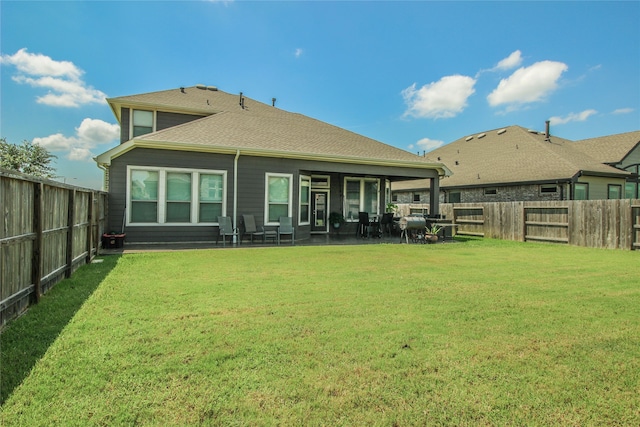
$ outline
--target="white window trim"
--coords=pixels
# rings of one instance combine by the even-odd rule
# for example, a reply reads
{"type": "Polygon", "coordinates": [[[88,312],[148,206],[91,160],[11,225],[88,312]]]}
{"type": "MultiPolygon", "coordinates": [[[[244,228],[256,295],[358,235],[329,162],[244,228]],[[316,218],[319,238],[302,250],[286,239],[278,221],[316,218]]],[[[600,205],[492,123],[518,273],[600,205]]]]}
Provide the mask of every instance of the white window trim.
{"type": "Polygon", "coordinates": [[[152,110],[139,108],[130,108],[129,111],[129,139],[133,139],[134,120],[133,118],[134,114],[134,110],[141,111],[148,111],[152,112],[152,129],[151,133],[155,132],[157,128],[157,112],[156,110],[152,110]]]}
{"type": "MultiPolygon", "coordinates": [[[[344,201],[343,212],[347,212],[347,201],[346,197],[347,181],[360,181],[360,189],[359,194],[360,198],[359,203],[359,208],[362,213],[365,202],[365,193],[364,188],[365,182],[377,182],[377,194],[376,198],[377,200],[376,205],[378,212],[370,214],[373,215],[381,215],[380,210],[380,196],[381,192],[380,185],[380,178],[353,177],[345,177],[344,180],[343,186],[345,194],[344,201]]],[[[360,220],[358,218],[348,219],[350,218],[345,218],[347,222],[357,222],[360,220]]]]}
{"type": "Polygon", "coordinates": [[[223,179],[222,212],[222,216],[226,216],[227,208],[226,202],[227,198],[227,171],[220,170],[170,168],[128,165],[127,168],[126,191],[126,226],[148,226],[152,227],[161,226],[170,226],[174,227],[189,226],[213,226],[218,225],[218,222],[199,222],[199,196],[200,174],[213,174],[222,175],[223,179]],[[133,170],[153,171],[158,173],[158,222],[154,223],[146,222],[131,222],[131,176],[133,170]],[[167,172],[190,173],[192,177],[191,196],[191,222],[166,222],[166,210],[167,206],[166,193],[166,180],[167,172]]]}
{"type": "Polygon", "coordinates": [[[288,214],[287,216],[291,217],[296,222],[293,218],[292,212],[293,181],[293,174],[275,173],[266,172],[265,175],[265,181],[264,188],[265,186],[264,209],[264,225],[269,226],[277,226],[280,224],[279,221],[269,221],[269,196],[268,192],[269,188],[269,177],[284,177],[289,178],[288,205],[288,214]]]}
{"type": "MultiPolygon", "coordinates": [[[[311,222],[311,191],[312,185],[311,180],[311,176],[307,175],[300,175],[299,182],[299,207],[301,207],[303,202],[302,197],[303,180],[308,180],[308,199],[306,202],[308,207],[307,212],[307,218],[303,221],[299,219],[299,225],[309,225],[311,222]]],[[[299,208],[299,213],[301,210],[299,208]]]]}

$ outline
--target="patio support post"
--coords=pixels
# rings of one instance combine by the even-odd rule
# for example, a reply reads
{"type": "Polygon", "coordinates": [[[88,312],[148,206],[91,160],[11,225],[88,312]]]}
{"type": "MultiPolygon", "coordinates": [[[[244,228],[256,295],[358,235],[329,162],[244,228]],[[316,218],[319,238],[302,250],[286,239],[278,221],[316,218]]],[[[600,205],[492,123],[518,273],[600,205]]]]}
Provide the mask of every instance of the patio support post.
{"type": "Polygon", "coordinates": [[[434,178],[430,178],[430,191],[429,196],[430,200],[429,215],[434,216],[439,214],[439,191],[440,193],[439,184],[439,176],[434,178]]]}

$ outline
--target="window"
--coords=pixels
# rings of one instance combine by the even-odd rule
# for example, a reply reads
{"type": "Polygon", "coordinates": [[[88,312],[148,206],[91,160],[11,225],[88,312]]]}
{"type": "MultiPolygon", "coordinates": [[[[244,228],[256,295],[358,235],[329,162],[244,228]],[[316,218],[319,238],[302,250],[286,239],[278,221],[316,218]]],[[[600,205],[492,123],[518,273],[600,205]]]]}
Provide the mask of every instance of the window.
{"type": "Polygon", "coordinates": [[[179,222],[186,223],[191,222],[191,173],[186,173],[168,172],[166,175],[166,223],[179,222]]]}
{"type": "Polygon", "coordinates": [[[379,180],[370,178],[345,178],[345,210],[347,219],[353,221],[358,221],[358,212],[367,212],[371,215],[379,215],[379,180]]]}
{"type": "Polygon", "coordinates": [[[132,127],[132,136],[134,137],[145,134],[153,132],[153,111],[133,110],[132,127]]]}
{"type": "Polygon", "coordinates": [[[636,184],[632,182],[627,182],[625,185],[625,199],[633,199],[637,193],[636,190],[636,184]]]}
{"type": "Polygon", "coordinates": [[[311,187],[311,178],[308,176],[300,176],[300,185],[299,220],[299,224],[310,224],[310,215],[311,193],[310,189],[311,187]]]}
{"type": "Polygon", "coordinates": [[[217,222],[217,216],[223,216],[223,204],[224,182],[223,176],[219,174],[209,174],[201,173],[199,176],[199,222],[205,222],[210,223],[217,222]]]}
{"type": "Polygon", "coordinates": [[[418,193],[414,193],[413,196],[413,201],[416,202],[420,202],[420,194],[418,193]]]}
{"type": "Polygon", "coordinates": [[[291,184],[293,176],[289,174],[280,174],[266,173],[266,190],[265,224],[278,225],[280,216],[292,216],[292,208],[291,204],[292,194],[292,188],[291,184]]]}
{"type": "Polygon", "coordinates": [[[543,194],[557,193],[558,191],[558,187],[555,185],[541,185],[540,188],[540,193],[543,194]]]}
{"type": "Polygon", "coordinates": [[[226,208],[225,203],[226,171],[170,169],[139,167],[129,167],[128,182],[128,197],[129,203],[128,224],[166,225],[216,224],[218,216],[224,216],[226,208]]]}
{"type": "Polygon", "coordinates": [[[622,194],[622,187],[621,185],[609,184],[608,187],[608,199],[620,199],[622,194]]]}
{"type": "Polygon", "coordinates": [[[158,222],[158,195],[159,171],[133,170],[130,175],[130,197],[131,201],[130,206],[131,212],[130,214],[131,222],[140,223],[154,223],[158,222]]]}
{"type": "Polygon", "coordinates": [[[314,188],[329,188],[330,186],[330,176],[325,176],[315,175],[311,177],[311,186],[314,188]]]}
{"type": "Polygon", "coordinates": [[[485,188],[484,191],[484,195],[496,195],[497,193],[497,189],[495,188],[485,188]]]}
{"type": "Polygon", "coordinates": [[[588,200],[589,195],[588,188],[588,184],[586,183],[575,183],[574,186],[574,200],[588,200]]]}
{"type": "Polygon", "coordinates": [[[460,203],[461,201],[461,192],[450,192],[449,195],[449,203],[460,203]]]}

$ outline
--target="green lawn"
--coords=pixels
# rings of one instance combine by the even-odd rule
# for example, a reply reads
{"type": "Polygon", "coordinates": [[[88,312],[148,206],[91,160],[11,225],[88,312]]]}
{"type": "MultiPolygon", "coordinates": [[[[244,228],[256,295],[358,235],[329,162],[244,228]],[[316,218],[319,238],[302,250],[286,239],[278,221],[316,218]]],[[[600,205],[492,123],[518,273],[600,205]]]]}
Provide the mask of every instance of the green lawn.
{"type": "Polygon", "coordinates": [[[63,281],[31,312],[14,322],[2,335],[2,370],[6,374],[21,356],[20,343],[32,339],[21,325],[44,313],[47,303],[72,283],[76,292],[91,294],[69,319],[2,405],[2,425],[475,425],[640,425],[640,253],[488,240],[471,240],[463,243],[432,245],[382,245],[252,248],[135,254],[105,257],[105,263],[82,267],[74,281],[63,281]]]}

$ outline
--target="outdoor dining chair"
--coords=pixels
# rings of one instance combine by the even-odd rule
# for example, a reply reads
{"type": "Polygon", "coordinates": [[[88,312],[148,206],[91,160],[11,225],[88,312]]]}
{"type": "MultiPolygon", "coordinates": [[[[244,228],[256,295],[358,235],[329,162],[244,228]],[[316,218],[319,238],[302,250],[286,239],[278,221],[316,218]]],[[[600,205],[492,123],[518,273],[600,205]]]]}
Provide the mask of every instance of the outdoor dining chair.
{"type": "Polygon", "coordinates": [[[220,237],[222,237],[223,247],[226,246],[226,237],[229,236],[230,238],[230,243],[232,243],[234,238],[237,239],[239,238],[239,233],[238,228],[234,228],[231,221],[231,217],[218,216],[219,230],[218,235],[216,238],[216,246],[220,237]]]}
{"type": "Polygon", "coordinates": [[[291,235],[291,244],[294,245],[294,228],[292,222],[292,217],[280,217],[279,220],[280,224],[277,231],[278,233],[278,244],[280,244],[281,236],[284,235],[291,235]]]}
{"type": "Polygon", "coordinates": [[[359,220],[358,226],[356,230],[356,237],[368,237],[369,233],[369,216],[368,212],[359,212],[358,216],[359,220]]]}
{"type": "Polygon", "coordinates": [[[251,236],[251,242],[253,243],[253,237],[261,237],[264,243],[265,237],[265,232],[263,227],[257,228],[255,221],[255,217],[252,215],[242,215],[243,221],[243,231],[241,236],[241,240],[247,234],[251,236]]]}

